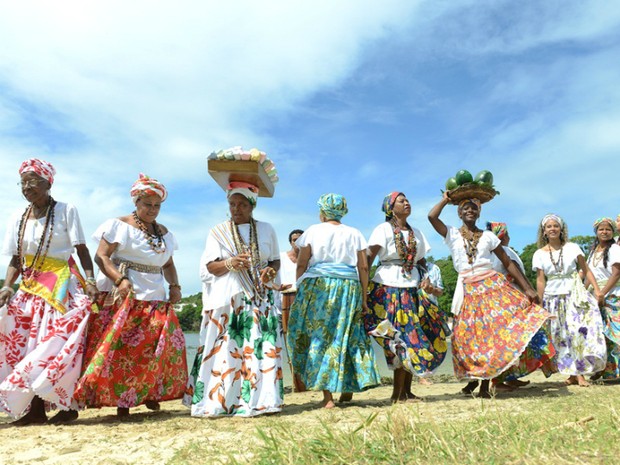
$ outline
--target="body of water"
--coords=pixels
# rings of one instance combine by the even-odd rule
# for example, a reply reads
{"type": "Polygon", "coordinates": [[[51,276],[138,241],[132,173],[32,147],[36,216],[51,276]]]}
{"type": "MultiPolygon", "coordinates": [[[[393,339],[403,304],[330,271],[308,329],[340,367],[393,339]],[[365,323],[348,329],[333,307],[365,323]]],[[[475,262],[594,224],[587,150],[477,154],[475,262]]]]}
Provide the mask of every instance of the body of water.
{"type": "MultiPolygon", "coordinates": [[[[199,343],[199,333],[185,333],[188,366],[191,370],[199,343]]],[[[373,339],[373,347],[379,371],[382,377],[393,377],[393,372],[387,366],[383,350],[373,339]]],[[[436,370],[435,375],[445,374],[452,375],[453,371],[450,340],[448,342],[448,351],[445,359],[441,366],[436,370]]],[[[285,347],[283,352],[283,373],[285,386],[292,386],[292,377],[288,362],[288,354],[285,347]]]]}

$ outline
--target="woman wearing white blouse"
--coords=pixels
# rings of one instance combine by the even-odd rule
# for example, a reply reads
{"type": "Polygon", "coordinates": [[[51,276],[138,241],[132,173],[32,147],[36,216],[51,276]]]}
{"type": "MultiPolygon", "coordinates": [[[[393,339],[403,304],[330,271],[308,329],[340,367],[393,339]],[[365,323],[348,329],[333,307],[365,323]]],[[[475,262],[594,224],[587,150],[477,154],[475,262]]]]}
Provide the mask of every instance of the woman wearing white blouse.
{"type": "Polygon", "coordinates": [[[605,367],[606,353],[602,319],[596,302],[600,296],[600,290],[587,264],[583,253],[578,245],[568,242],[568,234],[566,224],[558,215],[551,214],[545,216],[540,223],[538,234],[538,249],[532,258],[532,267],[537,273],[537,289],[545,309],[555,316],[549,323],[553,343],[557,352],[554,360],[560,373],[570,375],[565,383],[589,386],[583,375],[597,373],[605,367]],[[578,269],[582,271],[594,288],[594,297],[587,293],[578,273],[578,269]]]}
{"type": "Polygon", "coordinates": [[[335,408],[332,392],[342,392],[341,401],[350,401],[353,392],[359,392],[379,384],[380,380],[370,339],[364,329],[362,317],[367,308],[366,301],[366,290],[368,282],[368,269],[366,257],[366,242],[360,231],[341,223],[341,219],[348,211],[345,198],[337,194],[324,194],[318,201],[321,223],[310,226],[297,241],[300,251],[297,267],[298,289],[291,313],[288,337],[288,344],[292,351],[292,361],[295,373],[300,375],[307,389],[323,391],[323,408],[335,408]]]}
{"type": "Polygon", "coordinates": [[[173,258],[177,243],[172,233],[156,220],[167,193],[165,187],[156,180],[142,174],[129,191],[136,208],[132,214],[105,221],[93,235],[99,244],[95,259],[100,269],[97,282],[102,291],[99,314],[91,319],[83,374],[76,391],[76,399],[90,407],[117,406],[117,416],[128,417],[130,408],[143,404],[149,409],[158,410],[160,401],[182,398],[187,380],[187,369],[185,353],[185,340],[173,307],[181,298],[181,290],[173,258]]]}
{"type": "Polygon", "coordinates": [[[620,249],[620,245],[614,243],[614,236],[618,230],[612,218],[600,218],[594,222],[593,228],[596,235],[587,263],[593,275],[600,290],[599,297],[599,306],[605,327],[604,331],[607,349],[607,361],[605,369],[594,375],[593,379],[601,378],[605,380],[620,379],[620,249]]]}
{"type": "Polygon", "coordinates": [[[430,294],[434,289],[428,278],[423,279],[418,264],[430,250],[430,245],[421,231],[410,226],[407,220],[411,212],[411,206],[404,193],[392,192],[385,197],[382,206],[386,221],[375,228],[370,237],[368,260],[371,265],[378,255],[379,263],[371,283],[368,301],[369,313],[366,319],[366,329],[383,348],[388,366],[394,371],[392,402],[400,402],[419,399],[411,392],[412,374],[422,377],[430,375],[444,360],[447,348],[444,319],[437,306],[428,301],[424,311],[419,310],[418,288],[425,288],[430,294]]]}
{"type": "Polygon", "coordinates": [[[482,231],[476,225],[480,212],[481,200],[473,198],[460,201],[457,212],[464,225],[459,228],[447,226],[439,218],[443,208],[451,201],[445,192],[442,200],[430,211],[428,217],[435,230],[443,237],[450,250],[454,266],[459,275],[456,291],[462,293],[461,301],[456,297],[453,303],[455,316],[452,340],[453,364],[457,378],[471,380],[464,393],[475,388],[476,380],[481,379],[480,396],[489,397],[489,380],[500,375],[516,363],[532,338],[550,316],[545,310],[531,303],[537,299],[536,292],[505,253],[498,238],[489,231],[482,231]],[[493,255],[497,257],[527,295],[510,285],[504,275],[493,270],[493,255]]]}

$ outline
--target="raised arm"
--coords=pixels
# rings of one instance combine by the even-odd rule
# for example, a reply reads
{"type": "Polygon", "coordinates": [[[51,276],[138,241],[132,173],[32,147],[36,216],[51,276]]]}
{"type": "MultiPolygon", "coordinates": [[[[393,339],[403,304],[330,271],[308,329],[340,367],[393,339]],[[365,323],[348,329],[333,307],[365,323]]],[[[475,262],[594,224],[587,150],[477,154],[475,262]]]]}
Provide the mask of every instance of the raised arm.
{"type": "Polygon", "coordinates": [[[445,224],[439,218],[440,215],[443,209],[449,202],[449,198],[446,191],[444,192],[442,198],[429,212],[428,217],[429,221],[433,227],[441,236],[445,238],[447,234],[447,228],[445,224]]]}

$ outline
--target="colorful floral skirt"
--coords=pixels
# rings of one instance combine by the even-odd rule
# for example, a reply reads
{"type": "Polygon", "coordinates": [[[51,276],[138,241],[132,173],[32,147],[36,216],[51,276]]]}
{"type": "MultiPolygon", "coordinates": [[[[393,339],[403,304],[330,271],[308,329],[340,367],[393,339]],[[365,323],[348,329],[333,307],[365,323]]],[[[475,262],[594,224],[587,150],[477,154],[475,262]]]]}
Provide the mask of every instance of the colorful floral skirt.
{"type": "Polygon", "coordinates": [[[81,370],[85,345],[86,332],[90,315],[91,304],[89,299],[78,286],[76,278],[71,276],[68,286],[70,298],[66,313],[63,314],[48,304],[43,298],[20,290],[5,307],[0,308],[0,409],[15,418],[20,418],[29,411],[31,401],[36,395],[46,401],[47,407],[65,410],[78,407],[72,399],[81,370]]]}
{"type": "Polygon", "coordinates": [[[147,401],[163,401],[182,398],[187,380],[187,366],[185,348],[185,339],[172,305],[163,301],[145,301],[127,298],[112,305],[104,304],[107,293],[103,293],[99,302],[100,312],[92,318],[89,329],[83,374],[79,382],[75,397],[80,404],[92,407],[110,406],[124,408],[135,407],[147,401]]]}
{"type": "Polygon", "coordinates": [[[543,302],[544,308],[557,318],[549,321],[549,329],[556,352],[555,362],[559,372],[568,375],[580,375],[593,374],[604,369],[607,359],[605,338],[603,334],[603,324],[600,312],[593,297],[587,292],[588,304],[580,307],[570,304],[570,294],[556,295],[544,295],[543,302]]]}
{"type": "Polygon", "coordinates": [[[529,343],[550,315],[541,307],[531,304],[526,296],[509,284],[504,275],[498,273],[480,281],[464,284],[464,298],[460,313],[455,317],[452,340],[453,356],[453,363],[456,377],[460,379],[493,379],[518,362],[529,343]]]}
{"type": "Polygon", "coordinates": [[[558,371],[554,359],[556,352],[552,342],[549,326],[545,323],[533,337],[523,353],[521,355],[518,362],[496,378],[497,382],[513,381],[532,373],[537,370],[540,369],[547,378],[558,371]]]}
{"type": "Polygon", "coordinates": [[[290,314],[288,340],[294,372],[300,376],[308,390],[327,390],[333,392],[358,392],[378,385],[380,381],[371,341],[364,328],[362,317],[362,293],[359,281],[350,279],[323,277],[303,279],[297,291],[297,295],[290,314]]]}
{"type": "Polygon", "coordinates": [[[389,369],[402,368],[419,376],[429,376],[444,360],[447,352],[445,315],[430,301],[425,293],[419,299],[418,288],[401,288],[387,286],[371,282],[368,303],[371,313],[364,318],[366,330],[383,348],[389,369]]]}
{"type": "Polygon", "coordinates": [[[199,345],[184,399],[184,404],[191,408],[191,415],[201,417],[232,416],[247,417],[270,413],[280,412],[283,404],[282,341],[281,329],[273,299],[273,294],[270,290],[266,300],[258,305],[247,299],[242,292],[231,297],[230,304],[216,309],[210,309],[203,312],[199,345]]]}
{"type": "Polygon", "coordinates": [[[607,362],[602,374],[602,379],[609,380],[620,379],[620,296],[608,296],[606,300],[605,305],[601,310],[601,313],[605,327],[604,334],[606,339],[607,357],[607,362]]]}

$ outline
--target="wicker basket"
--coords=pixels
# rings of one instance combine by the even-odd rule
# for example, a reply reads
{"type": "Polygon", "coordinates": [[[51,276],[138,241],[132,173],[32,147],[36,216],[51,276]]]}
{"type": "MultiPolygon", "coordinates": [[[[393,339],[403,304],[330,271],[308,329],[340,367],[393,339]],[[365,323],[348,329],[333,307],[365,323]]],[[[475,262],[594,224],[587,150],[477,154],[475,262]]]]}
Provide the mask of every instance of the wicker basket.
{"type": "Polygon", "coordinates": [[[475,183],[468,183],[448,191],[448,196],[452,205],[457,205],[462,201],[466,199],[477,198],[481,203],[485,203],[493,199],[498,193],[493,187],[487,185],[483,185],[475,183]]]}

